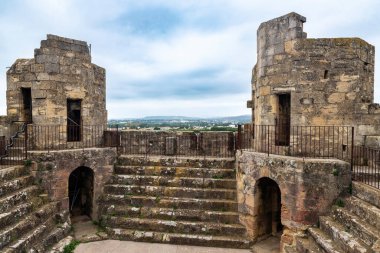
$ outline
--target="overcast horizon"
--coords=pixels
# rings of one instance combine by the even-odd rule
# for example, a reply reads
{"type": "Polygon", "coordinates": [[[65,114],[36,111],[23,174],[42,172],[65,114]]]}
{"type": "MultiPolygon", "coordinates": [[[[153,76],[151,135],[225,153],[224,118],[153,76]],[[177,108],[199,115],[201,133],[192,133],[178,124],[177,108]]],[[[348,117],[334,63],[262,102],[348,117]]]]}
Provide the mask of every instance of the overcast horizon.
{"type": "MultiPolygon", "coordinates": [[[[250,114],[250,110],[246,108],[246,101],[250,99],[250,89],[251,71],[256,61],[256,32],[260,23],[294,11],[308,18],[303,28],[309,38],[346,37],[360,37],[376,47],[380,45],[380,32],[377,28],[380,10],[380,0],[349,1],[328,0],[311,0],[306,3],[295,0],[280,2],[274,0],[260,1],[236,0],[172,1],[164,0],[148,1],[96,0],[92,1],[78,0],[18,0],[14,1],[1,1],[0,6],[0,97],[0,115],[6,115],[6,67],[10,66],[19,58],[33,58],[35,48],[39,48],[40,41],[46,39],[46,33],[86,41],[91,44],[92,62],[106,69],[107,77],[107,107],[109,119],[128,118],[136,118],[155,115],[164,116],[214,117],[243,115],[250,114]]],[[[380,77],[376,65],[380,63],[380,56],[376,55],[375,70],[375,102],[380,102],[380,77]]]]}

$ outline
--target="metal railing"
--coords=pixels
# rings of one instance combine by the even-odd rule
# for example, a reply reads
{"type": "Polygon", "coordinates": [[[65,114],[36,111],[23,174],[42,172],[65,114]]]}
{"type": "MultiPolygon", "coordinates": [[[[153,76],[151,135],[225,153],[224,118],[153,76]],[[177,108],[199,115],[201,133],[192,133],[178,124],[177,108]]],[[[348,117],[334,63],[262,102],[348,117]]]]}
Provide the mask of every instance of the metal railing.
{"type": "Polygon", "coordinates": [[[300,157],[321,158],[334,158],[351,162],[353,143],[354,128],[346,126],[300,126],[278,125],[247,125],[238,127],[238,149],[255,151],[270,154],[290,156],[300,157]]]}
{"type": "Polygon", "coordinates": [[[26,156],[27,152],[25,144],[25,138],[16,136],[11,138],[7,139],[4,138],[0,139],[0,165],[18,165],[23,164],[25,159],[27,159],[26,156]]]}
{"type": "Polygon", "coordinates": [[[352,168],[353,180],[364,183],[377,188],[380,189],[380,149],[373,148],[362,146],[355,146],[354,149],[353,155],[352,168]]]}
{"type": "Polygon", "coordinates": [[[27,124],[24,122],[17,122],[22,124],[8,140],[4,137],[0,139],[0,166],[7,165],[5,166],[11,165],[15,165],[22,164],[25,159],[26,159],[27,155],[27,149],[24,135],[26,135],[26,128],[27,124]]]}
{"type": "Polygon", "coordinates": [[[98,125],[36,125],[30,124],[22,131],[18,130],[10,139],[0,138],[0,165],[11,165],[22,164],[27,158],[27,150],[46,151],[68,149],[79,149],[97,147],[116,147],[119,154],[130,155],[155,156],[192,157],[204,158],[208,157],[233,158],[237,149],[246,150],[270,154],[310,158],[333,158],[343,160],[351,163],[353,179],[380,189],[380,149],[371,148],[362,146],[354,146],[354,128],[347,126],[292,126],[288,124],[268,125],[239,125],[237,134],[230,132],[174,132],[152,131],[120,131],[118,127],[111,129],[98,125]]]}
{"type": "Polygon", "coordinates": [[[28,138],[26,142],[28,150],[41,150],[45,151],[65,149],[79,149],[97,147],[104,147],[104,132],[107,127],[100,125],[40,125],[28,124],[27,131],[28,138]]]}

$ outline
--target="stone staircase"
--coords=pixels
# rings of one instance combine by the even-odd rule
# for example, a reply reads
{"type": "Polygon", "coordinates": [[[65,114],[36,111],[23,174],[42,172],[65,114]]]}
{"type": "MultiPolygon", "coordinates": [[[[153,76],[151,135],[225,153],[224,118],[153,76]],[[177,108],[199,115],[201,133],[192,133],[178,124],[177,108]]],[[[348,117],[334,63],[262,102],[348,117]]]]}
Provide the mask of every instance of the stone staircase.
{"type": "Polygon", "coordinates": [[[111,238],[125,240],[207,246],[238,248],[249,248],[250,243],[245,237],[246,230],[239,222],[239,216],[237,212],[236,185],[234,161],[226,159],[210,160],[150,158],[146,160],[142,158],[121,156],[115,168],[115,173],[109,183],[105,186],[103,198],[101,202],[102,222],[111,238]]]}
{"type": "Polygon", "coordinates": [[[357,182],[353,182],[353,192],[352,196],[344,198],[334,206],[330,215],[320,217],[319,224],[319,228],[315,227],[309,228],[305,236],[297,237],[295,246],[285,248],[285,252],[290,253],[358,253],[371,253],[380,252],[380,190],[357,182]]]}
{"type": "Polygon", "coordinates": [[[70,233],[70,225],[68,217],[68,212],[61,212],[59,203],[48,201],[47,195],[42,193],[38,186],[34,184],[34,177],[31,175],[30,168],[23,166],[9,166],[0,170],[0,252],[46,252],[70,233]]]}

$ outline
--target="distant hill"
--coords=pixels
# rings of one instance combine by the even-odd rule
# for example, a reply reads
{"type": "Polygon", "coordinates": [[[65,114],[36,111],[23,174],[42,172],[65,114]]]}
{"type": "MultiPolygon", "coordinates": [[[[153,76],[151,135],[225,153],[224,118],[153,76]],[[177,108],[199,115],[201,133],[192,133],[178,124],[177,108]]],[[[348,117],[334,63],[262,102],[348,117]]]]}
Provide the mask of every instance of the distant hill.
{"type": "Polygon", "coordinates": [[[158,120],[162,121],[175,120],[192,120],[190,121],[196,120],[200,120],[201,118],[192,117],[180,116],[147,116],[139,119],[142,120],[158,120]]]}
{"type": "Polygon", "coordinates": [[[205,118],[199,117],[177,116],[148,116],[141,118],[116,119],[114,119],[110,120],[110,122],[131,121],[137,122],[148,121],[157,121],[161,122],[178,121],[195,121],[216,122],[232,122],[247,123],[251,121],[251,115],[241,115],[237,116],[233,116],[215,117],[205,118]]]}
{"type": "Polygon", "coordinates": [[[241,115],[237,116],[230,116],[222,117],[210,118],[213,119],[221,121],[235,121],[246,122],[250,122],[251,120],[251,115],[241,115]]]}

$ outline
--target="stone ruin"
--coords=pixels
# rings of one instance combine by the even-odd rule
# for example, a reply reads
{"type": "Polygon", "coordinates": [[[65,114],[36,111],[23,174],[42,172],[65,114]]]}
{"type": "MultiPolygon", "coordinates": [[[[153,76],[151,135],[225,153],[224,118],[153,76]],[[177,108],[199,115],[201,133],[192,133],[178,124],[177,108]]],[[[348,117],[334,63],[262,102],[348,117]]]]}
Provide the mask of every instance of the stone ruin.
{"type": "Polygon", "coordinates": [[[307,38],[307,34],[303,30],[303,25],[306,21],[305,17],[295,13],[290,14],[262,23],[257,32],[257,62],[252,72],[252,98],[247,104],[252,110],[252,121],[257,125],[268,125],[275,124],[276,120],[282,123],[291,122],[292,125],[317,126],[333,125],[340,126],[355,126],[356,143],[376,146],[380,144],[380,105],[374,102],[374,69],[375,47],[359,38],[333,38],[315,39],[307,38]]]}
{"type": "Polygon", "coordinates": [[[173,133],[169,132],[123,131],[108,128],[105,95],[105,69],[92,64],[90,50],[86,42],[49,35],[35,51],[34,59],[18,59],[7,72],[7,115],[0,118],[0,252],[60,252],[73,238],[69,227],[80,217],[86,217],[99,225],[99,232],[78,238],[82,242],[111,239],[235,248],[252,248],[253,252],[261,252],[268,242],[277,244],[277,251],[290,253],[323,252],[380,252],[380,153],[379,148],[380,125],[380,106],[373,103],[374,77],[374,47],[358,38],[307,39],[303,29],[305,18],[294,12],[261,24],[258,30],[257,63],[253,70],[252,85],[252,100],[247,103],[252,110],[252,123],[255,131],[246,131],[246,125],[237,132],[173,133]],[[342,133],[332,133],[332,139],[316,153],[316,140],[320,143],[323,136],[312,136],[310,130],[305,138],[290,130],[290,126],[320,127],[328,125],[349,126],[356,130],[341,137],[342,133]],[[270,144],[269,126],[273,126],[275,138],[270,144]],[[335,151],[326,156],[320,151],[331,150],[335,151]],[[252,145],[257,140],[263,145],[257,147],[252,145]],[[294,148],[300,139],[302,145],[294,148]]]}

